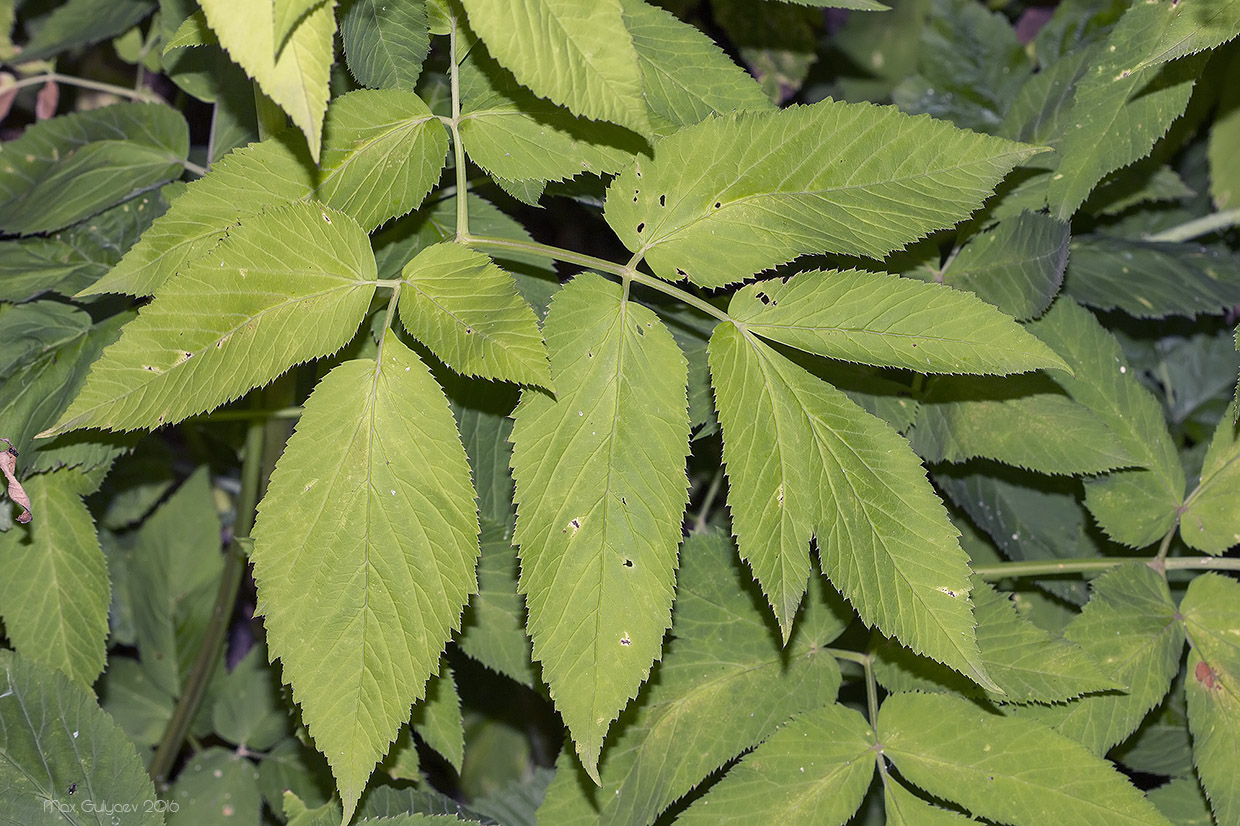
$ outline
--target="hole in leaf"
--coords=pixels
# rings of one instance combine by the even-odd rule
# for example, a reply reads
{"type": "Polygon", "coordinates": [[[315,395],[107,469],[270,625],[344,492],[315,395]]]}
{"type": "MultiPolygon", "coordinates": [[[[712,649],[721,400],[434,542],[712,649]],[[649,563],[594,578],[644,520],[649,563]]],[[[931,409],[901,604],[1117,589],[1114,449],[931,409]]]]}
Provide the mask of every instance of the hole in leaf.
{"type": "Polygon", "coordinates": [[[636,227],[636,231],[639,233],[643,232],[645,227],[645,223],[644,222],[640,222],[636,227]]]}
{"type": "Polygon", "coordinates": [[[633,568],[633,563],[631,559],[625,558],[623,561],[623,566],[627,568],[633,568]]]}
{"type": "Polygon", "coordinates": [[[661,207],[666,206],[666,195],[660,195],[659,199],[659,203],[661,207]]]}
{"type": "Polygon", "coordinates": [[[627,647],[631,645],[632,643],[631,639],[626,631],[620,639],[620,644],[627,647]]]}

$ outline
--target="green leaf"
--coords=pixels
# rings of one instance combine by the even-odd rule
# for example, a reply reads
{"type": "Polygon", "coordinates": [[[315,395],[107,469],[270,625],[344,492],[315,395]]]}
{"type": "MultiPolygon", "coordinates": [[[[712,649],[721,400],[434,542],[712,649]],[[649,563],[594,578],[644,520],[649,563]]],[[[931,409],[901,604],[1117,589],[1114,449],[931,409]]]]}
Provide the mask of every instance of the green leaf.
{"type": "Polygon", "coordinates": [[[1145,469],[1120,471],[1086,484],[1086,504],[1104,531],[1115,541],[1138,548],[1159,540],[1175,523],[1184,494],[1185,478],[1180,462],[1164,421],[1161,406],[1149,391],[1141,385],[1115,340],[1088,311],[1069,301],[1062,300],[1028,328],[1057,352],[1069,365],[1074,375],[1055,374],[1054,379],[1074,400],[1093,411],[1117,437],[1121,446],[1145,469]]]}
{"type": "Polygon", "coordinates": [[[221,45],[233,59],[290,118],[306,138],[310,153],[316,163],[319,159],[323,118],[327,107],[329,74],[333,59],[333,39],[336,28],[334,12],[335,0],[323,0],[301,18],[282,47],[276,40],[275,23],[275,0],[201,0],[200,4],[221,45]]]}
{"type": "Polygon", "coordinates": [[[69,0],[53,10],[41,23],[36,33],[22,48],[20,55],[21,62],[46,59],[59,53],[100,42],[126,31],[147,17],[155,7],[153,0],[109,0],[103,3],[96,0],[69,0]]]}
{"type": "Polygon", "coordinates": [[[273,0],[272,4],[273,18],[273,56],[277,58],[284,48],[290,36],[302,19],[318,5],[321,0],[273,0]]]}
{"type": "Polygon", "coordinates": [[[175,279],[167,283],[92,368],[82,391],[54,427],[39,435],[51,435],[82,427],[127,430],[158,427],[213,408],[275,378],[292,365],[335,352],[351,338],[367,309],[374,291],[375,265],[366,233],[345,215],[312,203],[275,208],[242,223],[209,255],[196,259],[175,279]]]}
{"type": "Polygon", "coordinates": [[[465,375],[506,380],[524,384],[550,386],[550,370],[537,318],[515,289],[512,277],[495,265],[487,255],[453,243],[443,243],[424,249],[403,268],[399,305],[400,319],[407,330],[453,369],[465,375]]]}
{"type": "MultiPolygon", "coordinates": [[[[158,826],[164,822],[159,813],[143,811],[140,801],[157,799],[153,785],[130,741],[109,715],[100,710],[89,689],[48,667],[12,651],[0,650],[0,760],[0,788],[4,788],[5,816],[13,822],[35,824],[54,822],[63,816],[44,807],[48,801],[72,805],[71,789],[84,800],[110,803],[133,802],[136,808],[125,817],[134,826],[158,826]]],[[[94,813],[86,813],[81,805],[69,813],[80,823],[108,826],[112,818],[101,804],[94,813]]]]}
{"type": "Polygon", "coordinates": [[[801,89],[818,57],[818,30],[823,19],[822,13],[804,8],[797,8],[772,0],[713,0],[710,4],[714,23],[722,29],[728,41],[735,45],[741,59],[758,81],[769,102],[784,103],[801,89]]]}
{"type": "Polygon", "coordinates": [[[332,101],[324,129],[321,171],[313,197],[353,217],[369,232],[391,218],[407,213],[420,205],[442,173],[448,148],[446,130],[422,100],[411,92],[392,90],[358,90],[332,101]]]}
{"type": "Polygon", "coordinates": [[[948,227],[970,215],[1012,167],[1039,149],[960,130],[925,117],[910,118],[891,108],[828,101],[767,113],[742,113],[689,126],[656,143],[653,160],[641,160],[614,180],[608,190],[604,217],[628,249],[642,254],[657,274],[671,281],[686,277],[701,286],[716,287],[739,281],[807,253],[830,252],[880,257],[934,230],[948,227]]]}
{"type": "Polygon", "coordinates": [[[81,498],[88,485],[83,475],[70,469],[28,477],[23,483],[31,502],[32,522],[0,533],[0,563],[6,575],[0,583],[0,608],[7,637],[23,656],[58,669],[87,689],[104,669],[110,587],[106,565],[92,518],[81,498]]]}
{"type": "Polygon", "coordinates": [[[1124,175],[1109,180],[1096,189],[1084,206],[1087,212],[1105,216],[1120,215],[1135,206],[1161,201],[1182,201],[1195,195],[1195,191],[1188,186],[1180,175],[1169,166],[1155,162],[1155,157],[1136,164],[1124,175]]]}
{"type": "Polygon", "coordinates": [[[374,765],[384,755],[439,662],[440,654],[476,584],[478,523],[466,457],[443,393],[419,359],[388,330],[379,361],[361,358],[337,366],[315,389],[272,476],[255,525],[252,560],[272,656],[280,659],[311,736],[330,764],[349,819],[374,765]]]}
{"type": "MultiPolygon", "coordinates": [[[[1215,207],[1221,210],[1240,206],[1240,154],[1233,151],[1234,146],[1240,145],[1240,87],[1235,84],[1225,84],[1221,92],[1218,113],[1209,128],[1208,149],[1210,191],[1215,207]]],[[[1225,77],[1235,77],[1240,68],[1240,54],[1235,54],[1223,70],[1225,77]]]]}
{"type": "Polygon", "coordinates": [[[433,676],[427,683],[424,698],[414,706],[411,725],[428,746],[444,757],[459,775],[461,771],[464,755],[464,727],[460,699],[455,678],[451,669],[445,665],[441,667],[437,676],[433,676]]]}
{"type": "MultiPolygon", "coordinates": [[[[978,626],[977,637],[986,671],[1005,693],[989,695],[991,701],[1051,703],[1063,701],[1091,692],[1122,689],[1127,686],[1106,677],[1095,662],[1073,643],[1055,638],[1019,615],[1014,604],[1004,595],[984,583],[976,583],[972,594],[978,626]]],[[[880,647],[875,664],[875,676],[890,691],[920,690],[941,691],[945,688],[966,695],[981,696],[980,691],[953,672],[889,642],[880,647]]]]}
{"type": "Polygon", "coordinates": [[[893,762],[903,777],[932,794],[960,804],[977,816],[1021,826],[1042,826],[1047,823],[1077,826],[1097,824],[1169,826],[1169,822],[1111,765],[1073,741],[1030,721],[996,716],[963,699],[945,695],[896,694],[885,700],[879,714],[878,727],[884,755],[893,762]]]}
{"type": "Polygon", "coordinates": [[[203,12],[199,10],[186,17],[176,29],[173,35],[163,46],[163,55],[167,56],[174,49],[208,45],[218,45],[218,40],[215,34],[210,28],[203,12]]]}
{"type": "Polygon", "coordinates": [[[172,496],[146,520],[136,534],[131,550],[125,555],[128,570],[124,585],[132,608],[138,648],[144,667],[153,683],[173,698],[181,695],[208,630],[223,568],[223,558],[220,552],[220,522],[213,503],[209,473],[204,466],[191,475],[172,496]]]}
{"type": "Polygon", "coordinates": [[[808,544],[816,536],[824,574],[844,593],[864,620],[915,649],[993,688],[980,662],[969,598],[968,563],[941,503],[926,482],[924,470],[906,443],[885,423],[865,413],[840,393],[732,324],[722,324],[712,334],[709,355],[724,443],[724,458],[730,483],[728,500],[741,555],[753,569],[787,638],[810,573],[808,544]]]}
{"type": "Polygon", "coordinates": [[[180,176],[188,149],[188,130],[184,118],[173,108],[156,104],[121,103],[93,110],[66,115],[29,126],[18,139],[0,144],[0,232],[20,234],[47,232],[65,227],[180,176]]]}
{"type": "Polygon", "coordinates": [[[1236,506],[1240,491],[1240,435],[1236,423],[1236,407],[1235,402],[1223,415],[1207,448],[1199,485],[1185,500],[1184,511],[1180,519],[1180,535],[1188,546],[1217,556],[1240,542],[1240,511],[1236,506]]]}
{"type": "Polygon", "coordinates": [[[501,387],[492,382],[468,380],[444,371],[438,378],[448,394],[467,453],[478,492],[480,516],[510,535],[515,519],[515,506],[513,502],[513,484],[510,471],[511,445],[509,441],[512,425],[511,414],[519,398],[519,390],[514,386],[501,387]]]}
{"type": "Polygon", "coordinates": [[[521,590],[526,596],[534,655],[542,663],[544,680],[575,742],[584,767],[595,779],[602,740],[611,722],[645,680],[669,624],[681,523],[689,487],[684,468],[689,444],[685,359],[659,318],[649,309],[625,300],[619,286],[589,273],[577,277],[555,296],[544,327],[558,397],[552,399],[542,391],[526,390],[514,415],[512,464],[518,505],[515,539],[521,550],[521,590]]]}
{"type": "Polygon", "coordinates": [[[821,356],[879,366],[900,367],[927,373],[1011,373],[1065,365],[1051,350],[993,307],[967,294],[882,273],[851,270],[841,272],[813,270],[784,279],[763,280],[739,290],[729,303],[729,315],[739,327],[775,341],[821,356]]]}
{"type": "Polygon", "coordinates": [[[220,681],[220,687],[211,711],[211,725],[218,735],[240,747],[255,751],[268,751],[284,739],[291,727],[278,675],[269,662],[265,644],[256,644],[220,681]]]}
{"type": "Polygon", "coordinates": [[[873,776],[875,734],[860,713],[834,703],[793,719],[747,756],[675,821],[683,826],[703,826],[707,824],[752,823],[811,824],[815,826],[841,826],[857,811],[873,776]]]}
{"type": "Polygon", "coordinates": [[[1132,316],[1146,318],[1176,315],[1221,314],[1227,307],[1240,302],[1240,255],[1191,243],[1150,242],[1097,235],[1084,235],[1073,238],[1065,288],[1068,294],[1083,304],[1107,310],[1117,308],[1132,316]]]}
{"type": "Polygon", "coordinates": [[[790,716],[816,708],[835,696],[840,680],[838,664],[823,649],[842,631],[851,617],[825,582],[819,580],[807,601],[807,609],[786,652],[780,649],[768,616],[746,593],[753,586],[736,562],[733,545],[719,536],[696,534],[685,541],[672,626],[673,637],[644,694],[617,722],[617,736],[609,745],[601,765],[601,826],[651,823],[666,808],[734,756],[762,741],[790,716]]]}
{"type": "Polygon", "coordinates": [[[1001,221],[992,228],[973,237],[939,275],[941,283],[974,293],[978,297],[1021,321],[1040,315],[1050,304],[1060,287],[1068,259],[1068,225],[1044,214],[1024,211],[1013,218],[1001,221]]]}
{"type": "Polygon", "coordinates": [[[1227,43],[1240,33],[1240,4],[1232,0],[1187,0],[1186,4],[1179,2],[1164,12],[1168,19],[1163,23],[1157,39],[1148,49],[1148,54],[1136,68],[1144,68],[1165,63],[1227,43]]]}
{"type": "Polygon", "coordinates": [[[108,658],[107,669],[97,682],[100,705],[116,722],[133,742],[141,748],[147,760],[162,737],[173,714],[175,699],[150,681],[146,671],[138,661],[114,653],[108,658]]]}
{"type": "Polygon", "coordinates": [[[1001,380],[950,377],[933,380],[918,406],[916,424],[910,439],[913,449],[928,462],[962,462],[978,456],[1046,474],[1071,474],[1096,473],[1132,464],[1133,460],[1108,427],[1092,411],[1064,396],[1058,387],[1041,375],[1001,380]]]}
{"type": "Polygon", "coordinates": [[[561,181],[583,173],[606,174],[617,172],[645,147],[643,142],[629,131],[617,126],[590,122],[551,102],[538,97],[517,83],[516,79],[490,56],[482,44],[476,44],[460,66],[461,121],[460,130],[463,145],[470,158],[494,176],[511,181],[561,181]]]}
{"type": "Polygon", "coordinates": [[[1102,754],[1132,733],[1147,713],[1163,699],[1179,667],[1185,636],[1165,582],[1148,567],[1134,561],[1112,571],[1092,582],[1093,597],[1079,616],[1065,627],[1064,637],[1080,646],[1102,669],[1109,678],[1128,687],[1127,693],[1094,694],[1064,705],[1019,707],[1012,712],[1037,720],[1078,741],[1097,754],[1102,754]]]}
{"type": "Polygon", "coordinates": [[[1218,824],[1233,823],[1240,817],[1240,667],[1240,648],[1235,639],[1240,622],[1240,583],[1216,573],[1205,573],[1192,580],[1180,608],[1191,647],[1187,667],[1186,689],[1190,727],[1193,735],[1194,762],[1218,824]]]}
{"type": "Polygon", "coordinates": [[[481,557],[478,567],[479,588],[471,601],[462,624],[462,633],[458,643],[463,652],[495,671],[532,688],[539,681],[532,663],[531,644],[526,634],[524,601],[517,591],[518,568],[517,554],[505,527],[483,521],[481,537],[481,557]]]}
{"type": "Polygon", "coordinates": [[[699,122],[711,115],[722,115],[741,110],[763,111],[773,109],[771,101],[750,75],[731,61],[715,42],[693,26],[682,22],[669,12],[640,0],[622,0],[624,23],[632,37],[641,70],[644,97],[656,132],[662,135],[699,122]]]}
{"type": "Polygon", "coordinates": [[[1187,777],[1174,779],[1168,783],[1147,793],[1147,798],[1166,816],[1177,826],[1214,826],[1214,820],[1211,815],[1209,805],[1196,778],[1187,777]]]}
{"type": "Polygon", "coordinates": [[[598,0],[584,5],[574,0],[463,0],[471,28],[478,34],[497,61],[514,74],[518,81],[539,96],[564,106],[580,117],[614,122],[646,136],[652,130],[642,94],[642,78],[632,38],[623,24],[621,0],[598,0]]]}
{"type": "Polygon", "coordinates": [[[892,779],[887,779],[884,785],[884,807],[886,818],[886,826],[959,826],[978,822],[966,816],[953,811],[937,807],[917,796],[902,785],[892,779]]]}
{"type": "Polygon", "coordinates": [[[399,2],[385,2],[381,0],[354,0],[346,3],[340,22],[340,30],[349,71],[361,85],[376,88],[414,90],[430,45],[427,11],[424,0],[403,0],[399,2]]]}
{"type": "Polygon", "coordinates": [[[1077,84],[1071,107],[1066,116],[1069,124],[1057,146],[1062,161],[1049,183],[1048,196],[1054,218],[1066,221],[1074,214],[1100,180],[1112,172],[1146,156],[1186,107],[1193,85],[1205,62],[1195,58],[1157,67],[1141,68],[1158,38],[1178,12],[1171,3],[1134,3],[1114,28],[1104,47],[1095,52],[1090,66],[1077,84]]]}
{"type": "Polygon", "coordinates": [[[166,821],[169,826],[228,826],[240,822],[256,822],[261,818],[262,800],[259,789],[257,768],[253,763],[229,749],[216,746],[199,751],[188,761],[166,793],[166,800],[177,805],[175,812],[170,809],[166,821]]]}

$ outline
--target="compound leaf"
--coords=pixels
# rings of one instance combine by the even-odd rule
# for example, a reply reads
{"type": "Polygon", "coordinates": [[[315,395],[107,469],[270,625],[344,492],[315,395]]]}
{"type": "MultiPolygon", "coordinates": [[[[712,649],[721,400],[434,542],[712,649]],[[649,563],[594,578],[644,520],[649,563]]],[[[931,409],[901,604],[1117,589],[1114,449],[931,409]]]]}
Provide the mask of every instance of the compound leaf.
{"type": "Polygon", "coordinates": [[[974,632],[967,557],[915,454],[889,425],[866,413],[842,393],[776,353],[770,347],[731,323],[717,326],[708,349],[724,443],[724,459],[730,483],[728,499],[741,556],[749,562],[778,619],[786,640],[811,572],[808,545],[815,535],[824,574],[849,598],[863,620],[912,647],[994,689],[983,670],[974,632]]]}
{"type": "Polygon", "coordinates": [[[1087,826],[1101,822],[1123,826],[1171,826],[1168,822],[1112,765],[1070,739],[1031,721],[997,716],[961,698],[945,695],[896,694],[886,699],[879,713],[878,727],[884,755],[892,761],[903,777],[934,795],[957,802],[976,815],[1017,826],[1039,826],[1051,822],[1067,826],[1087,826]],[[1037,763],[1037,771],[1030,771],[1031,760],[1037,763]]]}
{"type": "Polygon", "coordinates": [[[552,697],[572,736],[584,766],[596,780],[601,742],[611,722],[645,680],[670,621],[673,582],[688,484],[684,466],[689,443],[685,358],[655,313],[623,298],[620,287],[592,274],[583,274],[555,295],[544,328],[558,395],[554,400],[542,391],[526,390],[514,414],[512,465],[518,506],[515,536],[522,563],[520,585],[529,609],[528,627],[552,697]]]}
{"type": "Polygon", "coordinates": [[[640,252],[658,275],[672,281],[685,277],[702,286],[719,288],[808,253],[832,252],[881,258],[932,231],[954,225],[976,209],[1011,168],[1040,149],[962,130],[925,116],[909,117],[892,108],[827,101],[810,106],[795,106],[781,111],[741,113],[707,120],[655,142],[653,160],[639,159],[610,184],[605,205],[605,219],[630,251],[640,252]]]}
{"type": "Polygon", "coordinates": [[[845,823],[859,807],[874,774],[874,732],[859,712],[833,703],[793,719],[747,756],[675,821],[683,826],[705,826],[712,824],[782,823],[792,826],[839,826],[845,823]]]}
{"type": "Polygon", "coordinates": [[[352,337],[367,309],[375,288],[375,264],[366,233],[345,214],[314,203],[278,207],[244,221],[209,255],[196,259],[175,279],[167,283],[92,368],[83,389],[55,426],[39,435],[48,436],[83,427],[128,430],[157,427],[211,409],[277,377],[290,366],[335,352],[352,337]]]}
{"type": "Polygon", "coordinates": [[[68,468],[29,477],[23,481],[34,516],[29,524],[0,533],[0,563],[6,573],[0,585],[0,609],[8,638],[22,655],[62,671],[82,687],[88,688],[103,671],[111,589],[105,560],[91,516],[81,498],[90,486],[83,474],[68,468]]]}
{"type": "Polygon", "coordinates": [[[469,595],[474,591],[479,529],[467,460],[444,394],[422,362],[388,330],[378,360],[358,359],[337,366],[315,389],[272,476],[255,525],[252,560],[272,658],[279,658],[311,735],[331,767],[349,819],[369,775],[422,695],[469,595]]]}
{"type": "Polygon", "coordinates": [[[1236,405],[1234,401],[1220,420],[1206,452],[1199,486],[1186,498],[1180,522],[1180,536],[1189,546],[1208,553],[1218,555],[1240,542],[1240,509],[1236,506],[1240,498],[1240,439],[1235,416],[1236,405]]]}
{"type": "Polygon", "coordinates": [[[512,276],[500,269],[484,254],[451,242],[427,247],[404,267],[398,306],[401,319],[406,329],[453,369],[465,375],[506,380],[524,384],[550,386],[550,372],[545,348],[534,312],[517,293],[512,276]]]}
{"type": "Polygon", "coordinates": [[[821,356],[878,366],[901,367],[925,373],[1005,374],[1066,365],[1049,348],[995,308],[966,293],[882,273],[851,270],[841,272],[813,270],[784,279],[763,280],[739,290],[729,304],[729,314],[736,324],[765,338],[821,356]]]}
{"type": "Polygon", "coordinates": [[[632,37],[623,25],[621,0],[597,0],[584,4],[574,0],[463,0],[471,28],[484,40],[490,53],[523,84],[539,96],[562,105],[578,116],[616,123],[644,135],[651,131],[647,109],[642,93],[642,78],[632,37]]]}

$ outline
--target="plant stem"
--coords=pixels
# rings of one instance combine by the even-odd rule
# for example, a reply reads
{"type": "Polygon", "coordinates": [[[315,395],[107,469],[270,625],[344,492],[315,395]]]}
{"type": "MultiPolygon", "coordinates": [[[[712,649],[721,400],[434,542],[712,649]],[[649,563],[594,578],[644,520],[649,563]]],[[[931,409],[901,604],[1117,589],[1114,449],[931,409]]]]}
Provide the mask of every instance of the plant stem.
{"type": "Polygon", "coordinates": [[[241,488],[236,504],[236,516],[213,609],[199,650],[174,711],[147,770],[156,787],[161,787],[173,765],[211,679],[215,667],[222,654],[246,560],[241,541],[248,538],[253,526],[261,478],[263,446],[266,421],[256,418],[247,429],[241,488]]]}
{"type": "Polygon", "coordinates": [[[41,85],[50,80],[60,84],[112,94],[121,97],[142,102],[157,102],[162,100],[156,93],[148,89],[136,89],[65,75],[55,72],[46,72],[24,78],[4,87],[4,91],[23,88],[28,86],[41,85]]]}
{"type": "Polygon", "coordinates": [[[710,510],[723,482],[723,472],[721,467],[715,473],[709,486],[694,524],[694,533],[701,533],[705,531],[710,510]]]}
{"type": "Polygon", "coordinates": [[[186,160],[180,161],[186,170],[200,177],[205,176],[208,172],[207,168],[186,160]]]}
{"type": "Polygon", "coordinates": [[[869,654],[865,654],[845,649],[840,649],[827,647],[822,650],[837,659],[853,662],[862,665],[865,674],[867,698],[867,706],[869,714],[869,720],[871,727],[876,727],[878,712],[878,706],[877,687],[872,668],[873,657],[869,654]]]}
{"type": "Polygon", "coordinates": [[[303,410],[302,406],[290,406],[276,409],[239,409],[219,411],[196,417],[190,420],[194,422],[208,422],[265,420],[296,419],[302,415],[303,410]]]}
{"type": "Polygon", "coordinates": [[[1144,240],[1154,242],[1180,242],[1189,240],[1240,224],[1240,207],[1210,214],[1184,223],[1160,232],[1145,236],[1144,240]]]}
{"type": "Polygon", "coordinates": [[[456,186],[456,234],[458,242],[465,243],[464,239],[469,238],[468,207],[468,193],[465,155],[459,129],[461,117],[458,45],[459,36],[457,21],[453,16],[449,33],[450,82],[451,96],[451,119],[449,125],[453,145],[456,186]]]}
{"type": "Polygon", "coordinates": [[[1014,577],[1041,576],[1070,573],[1104,572],[1130,562],[1139,562],[1154,566],[1161,564],[1164,570],[1227,570],[1240,571],[1240,559],[1204,557],[1179,557],[1166,559],[1159,562],[1157,558],[1131,556],[1127,557],[1022,561],[1008,562],[974,567],[973,572],[986,581],[1014,577]]]}

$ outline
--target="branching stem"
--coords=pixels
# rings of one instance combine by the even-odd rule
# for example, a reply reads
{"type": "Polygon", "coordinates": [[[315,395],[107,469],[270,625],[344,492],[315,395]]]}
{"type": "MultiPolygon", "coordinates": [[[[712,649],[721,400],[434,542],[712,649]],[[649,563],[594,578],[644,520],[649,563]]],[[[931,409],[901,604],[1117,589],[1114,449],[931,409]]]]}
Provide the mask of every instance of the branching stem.
{"type": "Polygon", "coordinates": [[[451,135],[454,155],[456,190],[456,234],[458,243],[465,243],[469,235],[468,208],[467,200],[468,192],[465,155],[460,134],[461,110],[459,64],[461,57],[458,53],[459,37],[457,22],[453,17],[449,32],[449,51],[450,65],[449,69],[451,96],[451,118],[448,124],[451,135]]]}
{"type": "Polygon", "coordinates": [[[1240,223],[1240,207],[1228,210],[1217,212],[1192,220],[1160,232],[1145,236],[1144,240],[1155,242],[1181,242],[1189,240],[1235,226],[1240,223]]]}
{"type": "Polygon", "coordinates": [[[0,91],[16,89],[43,84],[50,80],[59,84],[102,92],[141,102],[162,102],[162,98],[149,88],[136,89],[62,74],[53,71],[30,76],[4,86],[0,91]]]}
{"type": "Polygon", "coordinates": [[[973,572],[985,580],[1077,573],[1104,572],[1130,562],[1139,562],[1169,570],[1225,570],[1240,571],[1240,559],[1205,557],[1179,557],[1166,559],[1133,556],[1098,558],[1014,561],[974,567],[973,572]]]}

